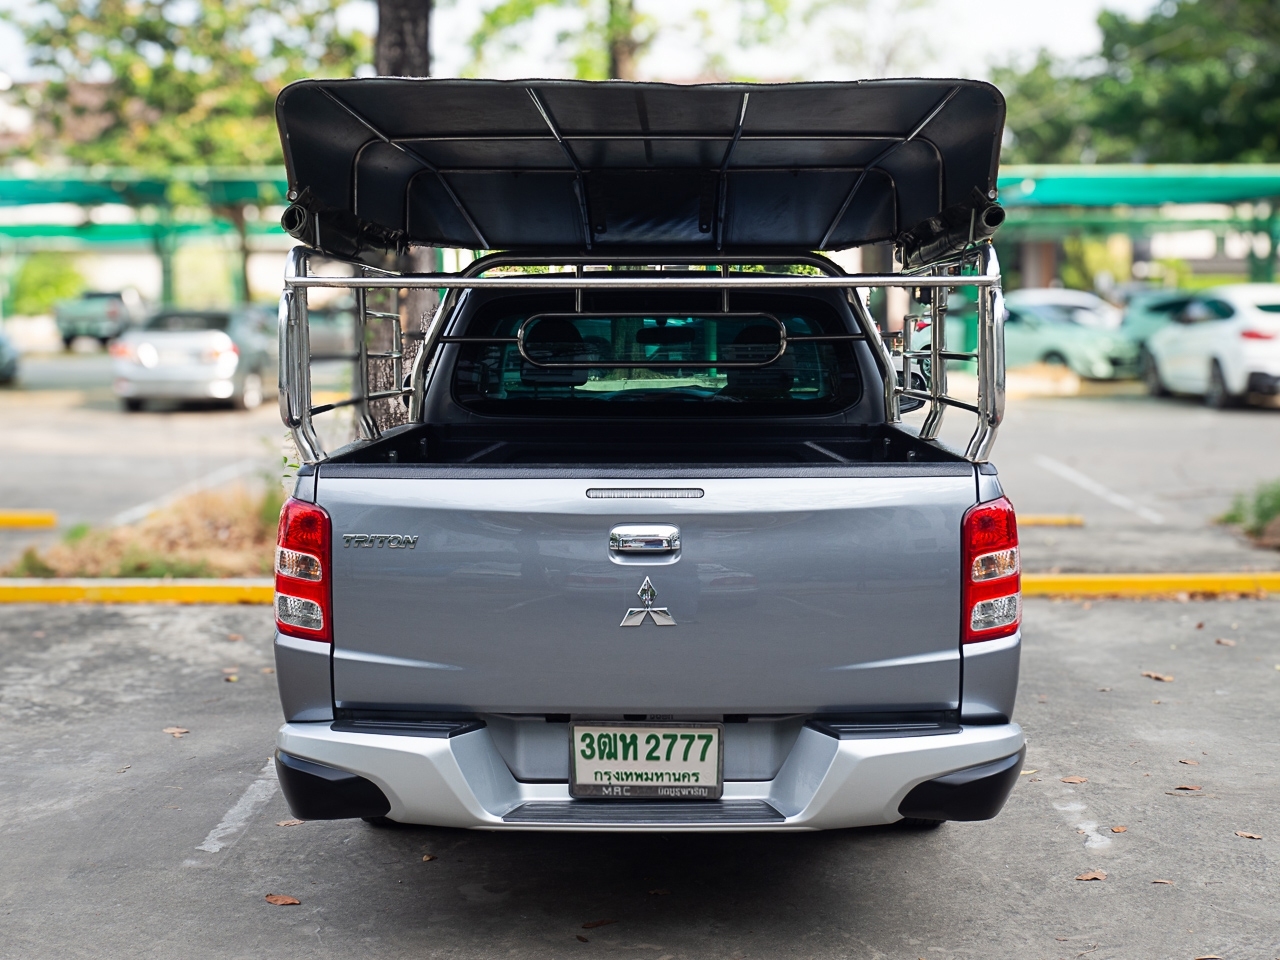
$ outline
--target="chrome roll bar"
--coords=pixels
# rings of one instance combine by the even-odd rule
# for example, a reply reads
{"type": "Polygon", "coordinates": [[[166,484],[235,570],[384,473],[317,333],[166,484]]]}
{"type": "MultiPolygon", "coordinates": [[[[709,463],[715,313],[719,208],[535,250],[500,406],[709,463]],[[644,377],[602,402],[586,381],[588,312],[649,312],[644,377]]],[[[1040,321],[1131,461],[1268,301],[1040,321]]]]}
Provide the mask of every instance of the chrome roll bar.
{"type": "MultiPolygon", "coordinates": [[[[1003,301],[998,261],[991,243],[981,241],[961,253],[901,274],[848,274],[822,255],[769,255],[693,257],[688,262],[718,269],[693,272],[658,270],[589,271],[583,268],[646,265],[662,257],[596,254],[535,257],[497,253],[475,261],[459,273],[397,274],[352,260],[342,260],[299,245],[288,254],[280,310],[280,410],[304,463],[320,462],[327,455],[311,420],[318,414],[346,406],[354,407],[357,441],[373,441],[383,435],[369,406],[371,401],[407,397],[409,423],[422,422],[426,388],[443,346],[467,343],[514,343],[525,361],[542,368],[622,368],[639,364],[593,361],[550,362],[529,355],[526,348],[526,319],[515,338],[445,336],[445,331],[465,294],[473,290],[573,290],[579,307],[583,290],[719,290],[727,310],[729,294],[736,290],[845,290],[860,332],[846,335],[789,336],[781,322],[779,350],[769,360],[706,364],[702,366],[762,366],[781,358],[789,343],[804,341],[866,340],[884,377],[885,422],[901,423],[901,398],[920,399],[929,406],[919,437],[936,441],[948,406],[975,414],[978,422],[963,455],[974,463],[988,460],[1004,411],[1003,301]],[[318,405],[312,404],[310,348],[308,326],[308,290],[315,288],[349,289],[354,292],[356,342],[351,397],[318,405]],[[925,316],[906,316],[900,344],[887,341],[870,314],[861,291],[891,287],[915,290],[928,305],[929,342],[925,350],[912,349],[912,327],[925,316]],[[946,299],[951,288],[977,288],[977,349],[969,353],[946,348],[946,299]],[[441,301],[422,331],[403,331],[405,292],[423,288],[442,291],[441,301]],[[948,395],[946,369],[949,361],[976,361],[978,378],[977,404],[948,395]],[[393,347],[385,353],[368,353],[366,334],[371,321],[390,323],[393,347]],[[729,272],[732,264],[801,265],[819,270],[820,274],[729,272]],[[392,361],[392,389],[370,390],[369,360],[392,361]],[[346,266],[354,276],[317,275],[311,271],[312,259],[346,266]],[[385,291],[394,298],[394,311],[368,310],[369,291],[385,291]],[[405,339],[422,339],[407,378],[404,374],[405,339]],[[528,273],[522,267],[572,266],[572,273],[528,273]]],[[[692,367],[700,364],[683,362],[669,365],[692,367]]]]}

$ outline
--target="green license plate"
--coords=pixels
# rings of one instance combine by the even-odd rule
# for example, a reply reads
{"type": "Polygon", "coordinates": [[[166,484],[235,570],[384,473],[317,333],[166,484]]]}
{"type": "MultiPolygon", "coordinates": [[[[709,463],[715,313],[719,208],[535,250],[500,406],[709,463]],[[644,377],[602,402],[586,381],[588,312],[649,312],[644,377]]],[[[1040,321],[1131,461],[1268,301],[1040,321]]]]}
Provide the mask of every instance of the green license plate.
{"type": "Polygon", "coordinates": [[[723,791],[723,729],[721,724],[663,723],[584,723],[571,724],[570,795],[581,798],[655,798],[691,800],[720,798],[723,791]]]}

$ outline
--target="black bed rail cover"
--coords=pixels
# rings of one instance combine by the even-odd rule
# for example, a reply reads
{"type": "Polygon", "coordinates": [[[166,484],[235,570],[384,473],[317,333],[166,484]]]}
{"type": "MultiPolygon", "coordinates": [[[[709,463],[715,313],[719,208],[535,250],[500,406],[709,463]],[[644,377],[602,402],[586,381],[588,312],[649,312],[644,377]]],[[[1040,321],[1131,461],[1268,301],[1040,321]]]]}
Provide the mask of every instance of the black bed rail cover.
{"type": "Polygon", "coordinates": [[[500,81],[380,78],[297,81],[279,94],[277,109],[292,202],[283,221],[288,232],[315,248],[345,256],[418,244],[489,250],[669,251],[689,254],[832,250],[897,239],[926,220],[979,194],[993,200],[1006,103],[995,86],[972,80],[915,79],[812,83],[687,85],[553,80],[500,81]]]}

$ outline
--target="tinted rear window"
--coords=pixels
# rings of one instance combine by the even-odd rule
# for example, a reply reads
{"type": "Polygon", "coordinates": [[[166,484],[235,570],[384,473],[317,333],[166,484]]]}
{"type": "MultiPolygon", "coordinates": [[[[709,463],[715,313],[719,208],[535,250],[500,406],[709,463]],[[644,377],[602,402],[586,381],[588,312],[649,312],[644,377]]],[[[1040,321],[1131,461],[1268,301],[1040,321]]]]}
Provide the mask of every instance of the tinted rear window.
{"type": "Polygon", "coordinates": [[[753,310],[720,315],[707,311],[628,311],[578,315],[526,309],[476,317],[470,324],[466,335],[514,339],[523,326],[527,353],[543,367],[524,359],[515,343],[464,344],[454,371],[454,396],[467,407],[498,414],[653,415],[661,408],[706,415],[827,413],[857,403],[863,387],[851,342],[810,342],[790,338],[848,334],[836,314],[823,304],[781,310],[771,302],[753,310]],[[788,341],[785,353],[779,358],[779,324],[785,325],[788,341]],[[639,368],[612,368],[609,364],[641,362],[639,368]]]}
{"type": "Polygon", "coordinates": [[[145,329],[152,331],[182,332],[225,331],[229,323],[229,316],[225,314],[185,313],[167,313],[155,316],[147,322],[145,329]]]}

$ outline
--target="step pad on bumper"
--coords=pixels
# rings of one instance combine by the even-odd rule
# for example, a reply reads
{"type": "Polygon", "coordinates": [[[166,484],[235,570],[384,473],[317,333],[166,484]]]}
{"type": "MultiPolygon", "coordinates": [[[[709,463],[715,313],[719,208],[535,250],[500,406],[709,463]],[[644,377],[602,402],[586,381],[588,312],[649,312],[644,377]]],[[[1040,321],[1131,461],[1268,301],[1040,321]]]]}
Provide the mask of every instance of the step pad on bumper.
{"type": "Polygon", "coordinates": [[[738,800],[695,802],[655,801],[623,801],[530,801],[517,807],[503,817],[505,823],[592,825],[666,824],[673,825],[748,824],[779,823],[785,821],[785,816],[764,800],[738,800]]]}

